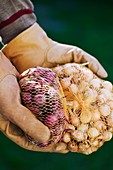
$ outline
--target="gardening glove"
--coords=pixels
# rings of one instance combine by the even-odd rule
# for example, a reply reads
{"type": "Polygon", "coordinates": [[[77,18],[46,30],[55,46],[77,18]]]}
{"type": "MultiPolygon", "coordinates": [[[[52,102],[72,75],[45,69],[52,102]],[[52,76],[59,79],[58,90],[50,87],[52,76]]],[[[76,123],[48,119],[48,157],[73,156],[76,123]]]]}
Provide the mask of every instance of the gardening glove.
{"type": "Polygon", "coordinates": [[[73,62],[80,63],[89,62],[88,66],[94,73],[103,78],[107,77],[107,73],[106,72],[102,66],[98,61],[98,60],[86,52],[79,48],[75,46],[66,45],[59,43],[56,42],[50,39],[40,26],[36,23],[20,34],[6,45],[3,49],[3,53],[10,59],[20,73],[31,67],[37,66],[48,67],[53,67],[57,65],[58,64],[63,64],[73,62]]]}
{"type": "Polygon", "coordinates": [[[66,144],[62,143],[60,143],[56,145],[52,144],[48,147],[40,148],[29,142],[26,137],[25,133],[37,140],[41,142],[46,142],[49,138],[50,132],[49,134],[49,129],[38,120],[35,117],[28,109],[21,105],[20,96],[20,89],[16,77],[20,75],[19,74],[11,63],[4,55],[0,50],[0,129],[7,137],[13,141],[18,145],[26,149],[30,150],[48,152],[52,152],[67,153],[68,151],[66,148],[66,144]]]}

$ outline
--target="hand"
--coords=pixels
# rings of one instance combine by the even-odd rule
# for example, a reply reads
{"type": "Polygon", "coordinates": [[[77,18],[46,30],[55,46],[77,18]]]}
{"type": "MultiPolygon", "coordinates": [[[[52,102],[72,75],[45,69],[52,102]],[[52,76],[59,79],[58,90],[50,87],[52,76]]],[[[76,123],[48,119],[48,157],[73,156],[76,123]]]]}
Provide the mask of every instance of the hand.
{"type": "Polygon", "coordinates": [[[20,75],[19,74],[14,67],[10,62],[3,54],[4,53],[0,52],[0,130],[10,139],[20,146],[26,149],[30,150],[46,152],[54,152],[67,153],[68,151],[66,148],[66,144],[62,143],[60,143],[56,145],[52,144],[47,147],[41,148],[34,145],[29,142],[25,136],[25,133],[30,135],[31,136],[36,140],[40,141],[41,142],[46,142],[49,138],[49,129],[34,117],[34,116],[28,109],[21,105],[20,96],[20,89],[17,80],[16,76],[20,75]]]}
{"type": "Polygon", "coordinates": [[[46,142],[49,138],[50,132],[49,134],[49,129],[38,120],[35,117],[28,109],[21,105],[20,96],[20,90],[19,85],[18,85],[16,76],[19,74],[14,67],[6,57],[0,52],[0,114],[1,112],[0,119],[0,128],[7,136],[11,137],[10,130],[10,124],[12,128],[12,123],[16,125],[22,129],[23,131],[31,136],[35,139],[41,142],[46,142]],[[41,133],[37,133],[37,128],[40,132],[41,133]]]}
{"type": "Polygon", "coordinates": [[[67,63],[72,62],[80,63],[89,62],[88,66],[94,73],[103,78],[107,77],[107,73],[106,72],[102,66],[98,61],[97,59],[92,56],[81,49],[75,46],[73,46],[62,44],[56,42],[51,40],[42,29],[39,25],[35,23],[35,24],[23,32],[14,39],[9,43],[3,49],[4,54],[11,60],[20,73],[31,67],[37,66],[48,67],[53,67],[57,65],[58,64],[63,64],[67,63]]]}

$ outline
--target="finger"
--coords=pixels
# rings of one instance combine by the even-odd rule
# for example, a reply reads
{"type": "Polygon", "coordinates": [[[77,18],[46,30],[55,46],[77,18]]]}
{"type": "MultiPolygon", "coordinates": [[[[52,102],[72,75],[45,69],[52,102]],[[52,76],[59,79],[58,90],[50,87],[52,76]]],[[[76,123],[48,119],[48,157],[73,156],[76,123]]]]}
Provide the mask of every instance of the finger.
{"type": "Polygon", "coordinates": [[[89,62],[88,66],[90,69],[100,77],[102,78],[106,78],[108,75],[104,68],[103,67],[98,61],[99,60],[93,59],[89,62]]]}
{"type": "Polygon", "coordinates": [[[55,45],[50,49],[49,50],[47,54],[47,58],[48,64],[46,62],[46,68],[47,66],[49,67],[53,67],[57,65],[58,64],[65,64],[71,62],[72,58],[72,54],[71,56],[72,53],[69,51],[73,48],[70,46],[58,43],[55,45]]]}
{"type": "MultiPolygon", "coordinates": [[[[57,64],[64,64],[72,62],[80,63],[89,62],[89,67],[93,72],[99,76],[99,77],[104,78],[108,76],[106,71],[105,70],[96,58],[95,58],[86,52],[79,48],[78,47],[65,45],[59,43],[59,44],[54,45],[49,51],[48,54],[47,58],[49,63],[52,63],[52,67],[56,65],[57,64]],[[56,53],[53,52],[56,51],[56,53]]],[[[48,65],[48,67],[51,67],[51,65],[48,65]]]]}
{"type": "Polygon", "coordinates": [[[54,146],[53,144],[46,147],[39,147],[33,144],[31,143],[33,142],[29,142],[24,133],[19,127],[12,123],[4,117],[0,115],[0,126],[1,124],[0,128],[3,133],[11,140],[21,147],[25,149],[34,151],[47,152],[52,152],[54,150],[54,146]]]}
{"type": "Polygon", "coordinates": [[[10,117],[9,117],[12,122],[13,122],[18,126],[27,134],[33,138],[35,140],[39,142],[43,143],[48,141],[50,137],[50,132],[48,128],[49,127],[47,127],[41,122],[37,119],[36,118],[27,108],[21,105],[20,105],[15,108],[15,113],[10,114],[10,117]]]}
{"type": "Polygon", "coordinates": [[[106,78],[108,75],[104,68],[103,67],[96,58],[95,58],[91,55],[79,48],[75,48],[74,52],[73,50],[74,55],[73,53],[74,59],[74,61],[78,63],[89,62],[88,67],[96,74],[100,77],[102,78],[106,78]]]}
{"type": "Polygon", "coordinates": [[[33,142],[29,142],[24,133],[19,127],[12,123],[6,118],[4,117],[0,114],[0,130],[11,140],[21,147],[25,149],[34,151],[47,152],[52,152],[63,153],[67,153],[69,152],[66,148],[65,144],[63,142],[55,145],[54,143],[49,145],[46,147],[39,147],[33,144],[31,143],[33,142]],[[57,147],[57,152],[55,148],[57,147]],[[59,150],[58,148],[59,146],[59,150]]]}
{"type": "Polygon", "coordinates": [[[4,117],[0,114],[0,129],[5,135],[6,136],[15,143],[21,147],[28,150],[37,151],[47,152],[48,150],[48,152],[52,150],[52,147],[49,146],[48,148],[42,148],[35,145],[28,141],[23,131],[17,126],[12,123],[6,118],[4,117]]]}

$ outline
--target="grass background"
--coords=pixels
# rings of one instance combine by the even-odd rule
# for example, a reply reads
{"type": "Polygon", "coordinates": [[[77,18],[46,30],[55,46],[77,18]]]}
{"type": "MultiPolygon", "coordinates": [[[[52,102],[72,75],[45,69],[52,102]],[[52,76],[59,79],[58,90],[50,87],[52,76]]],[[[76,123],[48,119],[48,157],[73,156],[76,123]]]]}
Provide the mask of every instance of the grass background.
{"type": "MultiPolygon", "coordinates": [[[[113,83],[113,73],[112,75],[113,59],[113,5],[112,1],[108,0],[107,1],[97,0],[93,1],[89,0],[68,0],[70,1],[60,0],[33,0],[33,1],[38,22],[47,33],[49,37],[59,42],[78,46],[96,57],[103,65],[106,69],[109,75],[108,79],[113,83]]],[[[8,139],[2,134],[0,134],[0,170],[107,170],[113,170],[113,140],[105,143],[103,147],[96,152],[88,156],[80,154],[75,153],[71,153],[64,155],[60,154],[50,153],[31,152],[23,149],[18,146],[8,139]]]]}

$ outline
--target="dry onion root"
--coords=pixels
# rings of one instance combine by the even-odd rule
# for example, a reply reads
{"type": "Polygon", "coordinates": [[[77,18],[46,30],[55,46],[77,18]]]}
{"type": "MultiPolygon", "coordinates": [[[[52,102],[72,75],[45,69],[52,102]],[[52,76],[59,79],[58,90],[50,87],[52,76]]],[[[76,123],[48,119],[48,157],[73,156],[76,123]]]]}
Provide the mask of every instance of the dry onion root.
{"type": "Polygon", "coordinates": [[[105,81],[99,78],[90,70],[86,67],[79,64],[71,63],[73,64],[67,64],[53,68],[53,70],[58,76],[66,98],[67,104],[68,115],[69,123],[68,128],[69,126],[72,130],[64,135],[63,140],[67,145],[68,149],[72,152],[76,152],[86,154],[90,154],[100,148],[104,143],[104,142],[108,141],[112,138],[113,130],[113,89],[112,85],[109,81],[105,81]]]}

